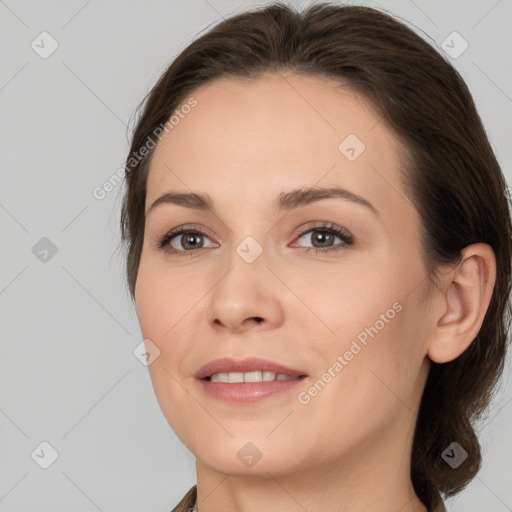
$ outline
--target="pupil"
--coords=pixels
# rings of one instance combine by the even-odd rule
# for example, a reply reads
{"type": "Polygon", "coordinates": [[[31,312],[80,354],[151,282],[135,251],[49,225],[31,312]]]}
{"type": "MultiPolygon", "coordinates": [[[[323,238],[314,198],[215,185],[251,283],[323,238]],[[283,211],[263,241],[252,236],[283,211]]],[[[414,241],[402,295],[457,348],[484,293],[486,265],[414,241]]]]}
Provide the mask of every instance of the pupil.
{"type": "MultiPolygon", "coordinates": [[[[189,246],[190,244],[189,243],[190,239],[195,239],[196,241],[197,242],[198,236],[199,235],[193,234],[187,234],[185,237],[185,243],[183,244],[186,249],[188,244],[189,246]]],[[[190,247],[187,247],[192,249],[203,246],[200,243],[192,243],[190,247]]]]}
{"type": "MultiPolygon", "coordinates": [[[[317,238],[324,239],[323,242],[330,240],[330,237],[332,237],[332,234],[330,233],[317,233],[317,238]]],[[[320,240],[320,244],[322,241],[323,240],[320,240]]],[[[314,239],[315,241],[315,238],[314,239]]]]}

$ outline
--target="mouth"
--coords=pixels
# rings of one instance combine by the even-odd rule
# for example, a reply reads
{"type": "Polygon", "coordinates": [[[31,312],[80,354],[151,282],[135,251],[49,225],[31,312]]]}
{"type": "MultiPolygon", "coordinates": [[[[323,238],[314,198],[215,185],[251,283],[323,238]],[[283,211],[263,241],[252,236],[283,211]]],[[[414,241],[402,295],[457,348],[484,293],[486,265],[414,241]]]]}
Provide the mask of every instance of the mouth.
{"type": "Polygon", "coordinates": [[[225,372],[215,373],[202,379],[209,382],[218,382],[231,384],[244,383],[253,383],[277,381],[300,380],[304,379],[307,375],[302,375],[294,376],[283,373],[278,373],[271,371],[256,370],[258,371],[242,372],[231,372],[227,373],[225,372]]]}
{"type": "Polygon", "coordinates": [[[212,382],[225,382],[229,383],[252,382],[262,382],[277,380],[285,380],[297,378],[308,375],[305,371],[288,367],[271,360],[253,357],[240,360],[227,357],[213,360],[203,366],[196,372],[195,377],[199,379],[203,379],[207,378],[212,382]]]}
{"type": "Polygon", "coordinates": [[[241,360],[235,360],[231,358],[224,358],[212,361],[203,366],[195,375],[203,392],[216,399],[232,404],[240,404],[252,402],[277,395],[282,395],[292,390],[309,376],[305,371],[290,368],[273,361],[259,358],[252,358],[241,360]]]}

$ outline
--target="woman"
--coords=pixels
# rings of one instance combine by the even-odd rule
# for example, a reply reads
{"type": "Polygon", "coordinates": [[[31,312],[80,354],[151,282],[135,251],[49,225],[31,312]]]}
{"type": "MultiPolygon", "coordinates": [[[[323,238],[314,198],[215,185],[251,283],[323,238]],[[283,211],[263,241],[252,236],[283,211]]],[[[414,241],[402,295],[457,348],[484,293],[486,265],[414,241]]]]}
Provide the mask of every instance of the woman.
{"type": "Polygon", "coordinates": [[[301,13],[279,3],[226,19],[189,45],[172,63],[146,98],[126,163],[127,187],[122,210],[122,236],[127,245],[127,278],[145,340],[153,388],[168,423],[196,458],[197,485],[189,491],[174,511],[321,511],[358,510],[443,511],[442,497],[457,494],[478,473],[482,455],[472,423],[485,410],[503,369],[510,311],[511,225],[504,179],[466,85],[454,68],[419,36],[387,14],[365,7],[316,4],[301,13]]]}

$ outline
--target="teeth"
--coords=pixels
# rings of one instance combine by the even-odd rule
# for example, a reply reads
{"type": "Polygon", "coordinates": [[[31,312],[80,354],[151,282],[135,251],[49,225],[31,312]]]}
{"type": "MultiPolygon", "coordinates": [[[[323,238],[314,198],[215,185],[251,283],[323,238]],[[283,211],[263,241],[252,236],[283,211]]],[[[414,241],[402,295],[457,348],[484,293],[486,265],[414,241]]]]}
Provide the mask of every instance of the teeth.
{"type": "Polygon", "coordinates": [[[228,382],[231,383],[239,383],[244,382],[244,374],[240,372],[233,372],[228,374],[228,382]]]}
{"type": "Polygon", "coordinates": [[[257,382],[279,380],[293,380],[294,377],[279,373],[277,374],[271,371],[253,371],[251,372],[241,372],[219,373],[214,374],[210,377],[211,382],[219,382],[228,383],[257,382]]]}
{"type": "Polygon", "coordinates": [[[252,372],[246,372],[243,376],[243,381],[246,382],[260,382],[263,380],[263,376],[261,371],[254,371],[252,372]]]}

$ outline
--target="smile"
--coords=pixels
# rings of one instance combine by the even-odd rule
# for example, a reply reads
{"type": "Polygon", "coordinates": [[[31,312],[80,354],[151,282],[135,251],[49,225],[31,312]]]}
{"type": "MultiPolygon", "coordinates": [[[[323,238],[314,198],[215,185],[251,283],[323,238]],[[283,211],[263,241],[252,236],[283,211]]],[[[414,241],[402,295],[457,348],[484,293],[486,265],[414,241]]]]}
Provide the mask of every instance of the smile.
{"type": "Polygon", "coordinates": [[[215,373],[206,379],[212,382],[233,383],[241,383],[266,382],[278,380],[282,381],[289,380],[298,379],[298,377],[294,377],[281,373],[277,373],[270,371],[253,371],[249,372],[241,372],[219,373],[215,373]]]}

